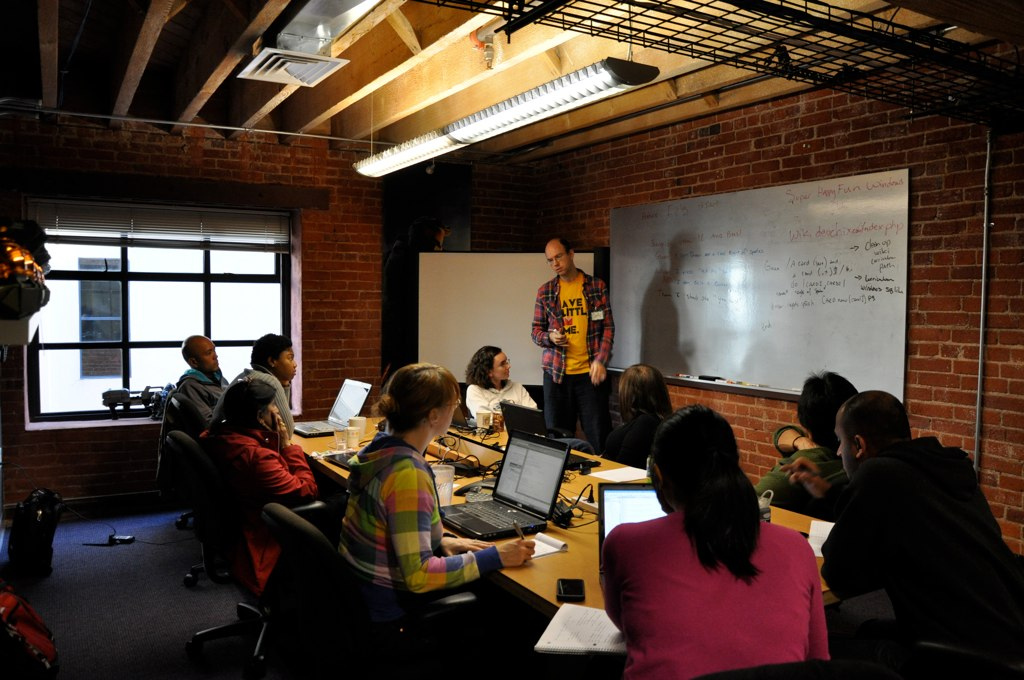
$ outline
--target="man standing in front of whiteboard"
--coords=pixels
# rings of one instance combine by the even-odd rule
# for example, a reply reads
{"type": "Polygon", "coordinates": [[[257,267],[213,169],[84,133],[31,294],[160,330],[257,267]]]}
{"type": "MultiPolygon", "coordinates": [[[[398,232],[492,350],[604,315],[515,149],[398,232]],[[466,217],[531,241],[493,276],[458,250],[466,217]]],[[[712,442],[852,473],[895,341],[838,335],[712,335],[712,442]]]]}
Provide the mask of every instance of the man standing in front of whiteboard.
{"type": "Polygon", "coordinates": [[[614,337],[614,325],[605,282],[576,269],[572,245],[562,237],[547,242],[544,255],[556,276],[538,289],[532,326],[532,340],[543,349],[542,359],[545,420],[549,431],[560,431],[561,436],[574,436],[578,418],[587,439],[600,455],[611,428],[611,420],[608,407],[610,387],[605,366],[610,358],[614,337]]]}

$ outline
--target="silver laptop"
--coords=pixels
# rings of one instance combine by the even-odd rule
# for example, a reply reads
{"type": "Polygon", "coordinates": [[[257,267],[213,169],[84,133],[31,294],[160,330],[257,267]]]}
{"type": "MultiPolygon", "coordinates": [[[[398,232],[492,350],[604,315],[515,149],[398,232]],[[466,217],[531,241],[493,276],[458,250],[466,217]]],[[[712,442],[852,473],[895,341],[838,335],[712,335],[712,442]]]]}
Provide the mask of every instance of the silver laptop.
{"type": "Polygon", "coordinates": [[[605,536],[615,527],[622,523],[642,522],[665,515],[653,484],[649,483],[603,483],[599,485],[598,498],[598,521],[599,525],[598,558],[601,565],[601,552],[605,536]]]}
{"type": "Polygon", "coordinates": [[[488,540],[516,535],[514,521],[518,523],[524,533],[536,533],[547,528],[546,522],[557,499],[568,453],[568,444],[522,432],[510,432],[508,445],[490,500],[444,507],[444,524],[468,537],[488,540]]]}
{"type": "Polygon", "coordinates": [[[371,388],[370,384],[346,378],[341,388],[327,420],[317,421],[307,421],[295,423],[294,433],[304,437],[316,437],[332,435],[334,431],[346,428],[350,418],[359,414],[371,388]]]}

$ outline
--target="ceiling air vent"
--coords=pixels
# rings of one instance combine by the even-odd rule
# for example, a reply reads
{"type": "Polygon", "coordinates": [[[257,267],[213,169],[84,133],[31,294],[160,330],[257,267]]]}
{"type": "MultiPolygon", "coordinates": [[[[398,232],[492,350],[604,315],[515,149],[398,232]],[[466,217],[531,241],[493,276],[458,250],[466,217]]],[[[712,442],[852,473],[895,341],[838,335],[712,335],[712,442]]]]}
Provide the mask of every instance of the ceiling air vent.
{"type": "Polygon", "coordinates": [[[348,62],[348,60],[315,54],[270,48],[263,48],[245,68],[239,73],[238,77],[290,85],[312,87],[348,62]]]}

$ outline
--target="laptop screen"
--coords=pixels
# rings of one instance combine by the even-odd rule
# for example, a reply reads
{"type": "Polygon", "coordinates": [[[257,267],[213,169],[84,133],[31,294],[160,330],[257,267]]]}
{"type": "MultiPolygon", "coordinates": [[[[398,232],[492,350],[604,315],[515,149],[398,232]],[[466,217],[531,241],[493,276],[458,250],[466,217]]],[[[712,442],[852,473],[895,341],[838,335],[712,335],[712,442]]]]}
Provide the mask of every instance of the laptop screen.
{"type": "Polygon", "coordinates": [[[501,405],[506,427],[509,432],[516,430],[543,436],[547,436],[547,429],[543,411],[536,409],[503,401],[501,405]]]}
{"type": "Polygon", "coordinates": [[[599,485],[598,519],[599,523],[599,552],[603,544],[604,538],[614,527],[624,523],[640,522],[664,516],[665,514],[657,497],[653,484],[649,483],[610,483],[599,485]]]}
{"type": "Polygon", "coordinates": [[[346,427],[350,418],[359,414],[371,388],[370,384],[346,378],[328,417],[328,423],[342,427],[346,427]]]}
{"type": "Polygon", "coordinates": [[[562,481],[563,472],[568,452],[568,444],[519,432],[511,432],[494,492],[495,499],[533,512],[545,517],[550,513],[562,481]]]}

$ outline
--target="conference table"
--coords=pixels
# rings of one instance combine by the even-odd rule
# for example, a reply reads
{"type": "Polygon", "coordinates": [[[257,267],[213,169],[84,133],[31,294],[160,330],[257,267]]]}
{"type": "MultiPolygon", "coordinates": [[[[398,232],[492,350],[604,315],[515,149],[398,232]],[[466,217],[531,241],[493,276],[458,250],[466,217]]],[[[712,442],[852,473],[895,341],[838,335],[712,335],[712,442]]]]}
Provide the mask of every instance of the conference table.
{"type": "MultiPolygon", "coordinates": [[[[584,580],[586,599],[578,604],[603,609],[604,603],[598,569],[598,526],[596,514],[576,508],[576,517],[566,529],[549,522],[544,533],[565,543],[568,551],[549,554],[530,561],[520,567],[503,569],[488,576],[493,583],[546,616],[553,616],[560,604],[556,598],[556,583],[559,578],[580,578],[584,580]]],[[[497,435],[453,430],[441,443],[433,442],[428,446],[427,456],[451,462],[467,455],[477,459],[482,466],[488,466],[500,458],[508,435],[503,432],[497,435]]],[[[603,481],[599,476],[602,472],[626,467],[615,462],[574,451],[581,456],[598,459],[601,465],[592,469],[590,474],[569,472],[562,486],[561,497],[571,503],[592,483],[595,499],[598,485],[603,481]]],[[[809,532],[811,517],[773,507],[771,519],[772,523],[791,528],[805,534],[809,532]]],[[[347,484],[347,470],[327,459],[311,456],[311,465],[329,478],[343,485],[347,484]]],[[[334,440],[330,437],[308,438],[295,437],[294,441],[308,454],[323,453],[333,448],[334,440]]],[[[837,601],[823,580],[823,597],[826,605],[837,601]]],[[[456,491],[462,486],[477,481],[479,477],[456,478],[456,491]]],[[[454,496],[453,503],[465,502],[462,497],[454,496]]],[[[822,560],[818,558],[819,571],[822,560]]]]}

